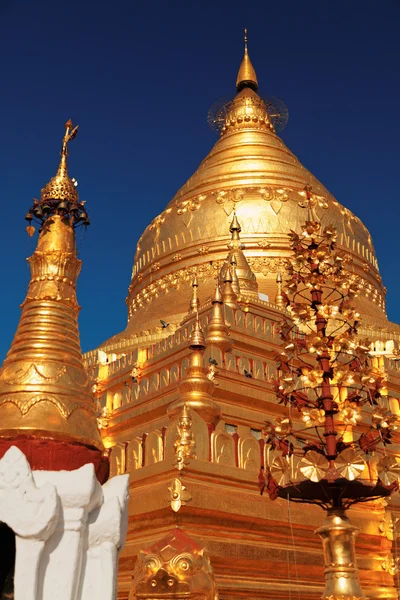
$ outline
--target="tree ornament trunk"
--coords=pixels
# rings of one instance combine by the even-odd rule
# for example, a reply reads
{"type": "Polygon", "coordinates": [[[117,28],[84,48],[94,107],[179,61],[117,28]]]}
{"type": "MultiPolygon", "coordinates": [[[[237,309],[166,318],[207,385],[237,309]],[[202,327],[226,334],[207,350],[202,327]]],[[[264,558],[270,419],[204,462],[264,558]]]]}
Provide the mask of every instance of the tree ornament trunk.
{"type": "Polygon", "coordinates": [[[350,524],[344,509],[340,508],[328,509],[324,525],[315,532],[321,537],[323,545],[325,564],[325,589],[321,600],[364,600],[365,596],[361,587],[355,553],[355,538],[358,533],[358,529],[350,524]]]}

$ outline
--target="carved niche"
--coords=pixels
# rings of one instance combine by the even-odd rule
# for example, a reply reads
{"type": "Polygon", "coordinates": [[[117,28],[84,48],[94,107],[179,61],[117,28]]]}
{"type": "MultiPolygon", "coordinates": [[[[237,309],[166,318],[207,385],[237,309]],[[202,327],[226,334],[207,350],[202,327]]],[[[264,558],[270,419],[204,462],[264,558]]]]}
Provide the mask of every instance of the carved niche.
{"type": "Polygon", "coordinates": [[[143,455],[143,446],[141,437],[136,437],[130,441],[127,445],[126,450],[126,455],[127,471],[130,472],[138,469],[142,467],[143,455]]]}
{"type": "Polygon", "coordinates": [[[222,431],[217,432],[212,432],[212,461],[225,466],[234,467],[236,466],[235,453],[235,441],[231,435],[222,431]]]}
{"type": "Polygon", "coordinates": [[[256,472],[258,472],[260,468],[260,447],[258,442],[254,436],[248,436],[250,437],[239,438],[239,467],[256,472]]]}
{"type": "Polygon", "coordinates": [[[163,445],[162,434],[160,430],[155,430],[150,433],[146,438],[145,443],[145,466],[159,462],[163,460],[163,445]]]}

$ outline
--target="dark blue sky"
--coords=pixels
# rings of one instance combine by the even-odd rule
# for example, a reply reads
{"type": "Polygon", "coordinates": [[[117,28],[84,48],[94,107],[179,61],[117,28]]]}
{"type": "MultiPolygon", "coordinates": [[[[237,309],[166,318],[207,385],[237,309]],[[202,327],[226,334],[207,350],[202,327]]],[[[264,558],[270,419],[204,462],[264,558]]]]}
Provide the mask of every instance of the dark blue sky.
{"type": "Polygon", "coordinates": [[[70,174],[78,179],[81,199],[86,199],[92,224],[79,243],[80,256],[84,262],[78,288],[82,345],[86,351],[126,326],[125,300],[136,242],[145,227],[194,171],[217,139],[207,126],[207,110],[220,96],[233,95],[237,70],[242,57],[242,29],[248,26],[250,54],[258,75],[261,94],[280,97],[289,107],[289,123],[282,135],[285,142],[338,199],[361,218],[372,234],[387,291],[389,318],[400,323],[398,258],[400,98],[399,65],[400,0],[295,0],[276,2],[199,1],[65,0],[0,0],[1,165],[2,229],[0,240],[2,267],[0,359],[7,351],[16,327],[30,275],[25,260],[37,243],[26,236],[24,216],[31,202],[56,169],[64,122],[71,116],[81,129],[70,150],[70,174]]]}

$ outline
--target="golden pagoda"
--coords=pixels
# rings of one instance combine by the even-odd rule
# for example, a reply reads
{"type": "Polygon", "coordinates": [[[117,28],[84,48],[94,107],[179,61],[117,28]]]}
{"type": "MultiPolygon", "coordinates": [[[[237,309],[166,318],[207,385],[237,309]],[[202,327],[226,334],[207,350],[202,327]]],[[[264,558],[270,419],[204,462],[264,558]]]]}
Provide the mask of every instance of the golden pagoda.
{"type": "Polygon", "coordinates": [[[67,145],[76,135],[78,128],[68,121],[62,145],[60,163],[56,174],[41,191],[40,200],[36,200],[26,217],[29,224],[26,231],[32,236],[35,230],[32,221],[39,224],[39,236],[36,250],[28,260],[31,268],[31,277],[19,324],[10,348],[0,371],[0,448],[1,456],[12,445],[19,447],[27,457],[33,469],[56,470],[71,470],[93,461],[101,480],[106,476],[106,461],[97,421],[95,401],[84,365],[79,341],[78,318],[79,308],[76,296],[76,284],[82,263],[76,256],[75,229],[77,225],[87,225],[89,221],[83,202],[79,201],[75,183],[69,176],[67,166],[67,145]]]}
{"type": "MultiPolygon", "coordinates": [[[[317,215],[323,227],[332,225],[337,230],[337,250],[352,260],[352,273],[363,290],[354,302],[363,322],[357,334],[370,341],[369,357],[387,376],[382,390],[393,413],[399,415],[400,379],[396,361],[399,344],[400,327],[388,321],[385,311],[385,294],[371,237],[363,223],[336,199],[299,161],[277,134],[274,113],[258,93],[258,80],[249,56],[246,33],[244,56],[236,82],[237,95],[213,117],[221,136],[197,170],[145,230],[138,241],[127,301],[128,327],[83,357],[99,401],[108,416],[102,430],[104,446],[111,450],[111,474],[131,473],[131,497],[128,542],[120,558],[118,597],[155,599],[162,583],[164,598],[181,597],[168,592],[168,571],[152,553],[147,572],[142,557],[145,550],[154,546],[159,556],[162,540],[178,527],[201,547],[206,547],[220,599],[318,600],[323,592],[324,564],[322,549],[314,531],[324,518],[319,507],[292,504],[283,497],[272,502],[259,494],[257,482],[260,466],[267,464],[269,448],[264,432],[266,422],[285,417],[285,408],[277,402],[273,381],[276,377],[276,353],[280,351],[282,320],[290,318],[283,283],[292,248],[289,234],[317,215]]],[[[398,500],[394,498],[359,504],[348,511],[354,527],[344,533],[353,539],[359,529],[356,550],[362,588],[370,600],[398,598],[398,500]]],[[[327,576],[335,577],[343,560],[343,579],[353,558],[335,551],[336,572],[327,565],[327,576]]],[[[189,598],[211,597],[190,595],[187,572],[171,571],[171,585],[175,590],[181,577],[189,598]]],[[[361,588],[354,587],[352,598],[344,585],[342,597],[332,596],[330,600],[355,600],[362,597],[361,588]]],[[[396,457],[399,434],[394,431],[389,453],[396,457]]],[[[329,555],[329,536],[323,526],[319,531],[329,555]]],[[[371,474],[376,468],[377,458],[373,452],[368,463],[371,474]]],[[[341,536],[344,521],[337,518],[335,534],[341,536]]]]}

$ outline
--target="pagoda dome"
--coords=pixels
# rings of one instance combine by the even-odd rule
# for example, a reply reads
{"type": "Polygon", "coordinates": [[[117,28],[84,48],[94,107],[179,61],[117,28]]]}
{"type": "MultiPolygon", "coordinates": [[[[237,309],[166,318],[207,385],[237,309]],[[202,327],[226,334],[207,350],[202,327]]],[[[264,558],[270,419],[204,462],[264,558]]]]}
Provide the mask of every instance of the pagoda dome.
{"type": "Polygon", "coordinates": [[[260,298],[275,300],[277,274],[285,272],[286,259],[290,254],[289,231],[298,231],[307,219],[307,210],[304,206],[305,194],[312,194],[315,201],[315,212],[323,225],[336,226],[338,247],[352,257],[354,271],[363,281],[363,295],[358,300],[358,308],[364,317],[386,321],[385,294],[370,233],[361,221],[348,209],[337,201],[315,176],[305,168],[277,134],[267,104],[257,93],[258,85],[257,78],[249,57],[246,44],[245,53],[237,80],[237,96],[225,108],[218,141],[196,171],[178,191],[168,205],[147,227],[138,242],[127,301],[129,318],[127,334],[150,328],[162,319],[178,323],[187,310],[191,292],[191,281],[195,275],[200,280],[203,298],[212,297],[216,277],[227,255],[227,248],[231,239],[230,224],[235,213],[240,224],[244,254],[252,271],[256,276],[260,298]]]}

